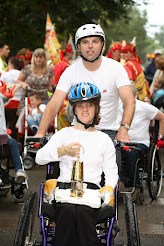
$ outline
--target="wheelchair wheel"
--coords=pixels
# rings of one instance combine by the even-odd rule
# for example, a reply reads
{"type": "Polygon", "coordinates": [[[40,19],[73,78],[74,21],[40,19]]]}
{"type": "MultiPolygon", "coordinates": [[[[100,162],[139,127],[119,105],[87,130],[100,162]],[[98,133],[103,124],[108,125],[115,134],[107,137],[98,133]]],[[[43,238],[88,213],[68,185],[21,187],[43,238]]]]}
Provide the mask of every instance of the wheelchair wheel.
{"type": "Polygon", "coordinates": [[[23,158],[23,165],[26,170],[27,170],[31,169],[34,164],[35,163],[33,158],[31,156],[27,156],[23,158]]]}
{"type": "Polygon", "coordinates": [[[135,205],[132,201],[131,193],[123,193],[123,200],[124,204],[125,218],[126,223],[127,237],[127,241],[128,241],[127,245],[130,246],[140,246],[140,240],[138,224],[136,210],[135,205]]]}
{"type": "Polygon", "coordinates": [[[19,218],[15,236],[13,246],[24,246],[33,245],[32,241],[31,243],[33,229],[34,223],[35,215],[37,208],[37,193],[35,192],[31,192],[24,203],[23,207],[22,208],[21,213],[19,218]]]}
{"type": "Polygon", "coordinates": [[[161,191],[162,183],[162,171],[160,158],[159,151],[156,147],[157,146],[153,143],[150,149],[148,163],[148,188],[150,196],[153,200],[157,198],[159,195],[161,191]]]}

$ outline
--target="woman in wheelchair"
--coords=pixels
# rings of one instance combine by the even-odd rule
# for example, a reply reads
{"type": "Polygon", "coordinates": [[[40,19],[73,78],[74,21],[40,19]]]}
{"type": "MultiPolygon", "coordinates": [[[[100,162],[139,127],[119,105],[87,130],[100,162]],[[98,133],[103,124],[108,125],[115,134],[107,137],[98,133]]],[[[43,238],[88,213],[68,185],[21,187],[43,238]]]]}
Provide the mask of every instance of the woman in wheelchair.
{"type": "Polygon", "coordinates": [[[75,125],[71,127],[66,127],[54,134],[46,145],[40,149],[38,151],[36,155],[36,164],[43,165],[56,161],[60,161],[59,165],[60,169],[60,174],[57,180],[47,180],[45,186],[47,194],[47,199],[51,200],[55,199],[53,202],[54,206],[56,227],[55,240],[55,245],[60,246],[70,245],[75,246],[79,245],[84,246],[88,245],[93,246],[99,245],[97,237],[96,228],[97,220],[102,210],[114,206],[114,190],[117,184],[118,178],[118,170],[116,162],[115,149],[112,141],[107,134],[97,130],[95,127],[99,122],[100,118],[99,116],[100,104],[99,106],[101,95],[99,90],[94,84],[82,82],[81,83],[72,87],[68,95],[69,102],[72,106],[76,121],[75,125]],[[73,182],[72,177],[77,175],[76,171],[73,169],[77,163],[83,164],[83,174],[81,178],[83,182],[83,187],[80,194],[72,194],[72,186],[73,182]],[[102,172],[105,174],[105,183],[103,187],[100,186],[102,172]],[[47,183],[53,186],[51,187],[46,187],[47,183]]]}
{"type": "MultiPolygon", "coordinates": [[[[3,148],[3,144],[8,145],[9,153],[7,149],[6,151],[7,156],[10,155],[13,162],[14,169],[16,173],[15,176],[15,180],[13,180],[17,183],[21,183],[25,181],[26,178],[27,180],[27,176],[25,172],[22,168],[22,163],[20,157],[20,153],[19,149],[18,144],[15,139],[9,136],[6,131],[6,122],[5,117],[3,100],[1,94],[0,96],[0,123],[1,121],[0,128],[0,144],[1,148],[3,148]]],[[[0,83],[0,90],[2,93],[8,97],[9,97],[9,93],[6,93],[6,86],[1,80],[0,83]]],[[[9,177],[9,179],[6,179],[6,182],[12,182],[12,178],[9,177]]],[[[1,173],[2,173],[3,172],[3,168],[1,166],[1,173]]],[[[4,184],[4,180],[1,180],[0,182],[4,184]]],[[[3,158],[2,153],[1,154],[1,158],[3,158]]],[[[1,174],[1,176],[2,177],[3,175],[1,174]]],[[[5,155],[4,158],[6,157],[5,155]]],[[[2,152],[4,152],[3,150],[2,152]]]]}

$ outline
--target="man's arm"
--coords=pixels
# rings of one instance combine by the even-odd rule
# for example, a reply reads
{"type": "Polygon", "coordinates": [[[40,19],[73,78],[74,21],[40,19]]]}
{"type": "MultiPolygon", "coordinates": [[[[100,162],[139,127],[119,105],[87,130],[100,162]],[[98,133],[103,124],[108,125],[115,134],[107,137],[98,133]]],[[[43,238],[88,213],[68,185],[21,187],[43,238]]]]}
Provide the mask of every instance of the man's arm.
{"type": "MultiPolygon", "coordinates": [[[[118,89],[119,95],[122,101],[123,105],[123,114],[121,122],[121,124],[125,125],[126,124],[130,126],[134,115],[135,109],[135,98],[132,91],[131,86],[130,86],[126,85],[128,86],[123,86],[118,89]]],[[[130,141],[130,139],[128,133],[128,129],[124,126],[120,126],[120,127],[116,136],[116,140],[122,141],[125,142],[130,141]]]]}
{"type": "Polygon", "coordinates": [[[161,136],[159,135],[164,136],[164,113],[163,113],[159,110],[155,118],[154,119],[159,121],[159,131],[158,135],[161,136]]]}
{"type": "Polygon", "coordinates": [[[44,136],[45,136],[47,130],[52,121],[54,121],[56,115],[60,109],[63,103],[66,96],[66,93],[60,90],[56,90],[53,96],[47,105],[45,110],[42,116],[42,117],[39,128],[35,136],[36,137],[40,138],[44,136]]]}

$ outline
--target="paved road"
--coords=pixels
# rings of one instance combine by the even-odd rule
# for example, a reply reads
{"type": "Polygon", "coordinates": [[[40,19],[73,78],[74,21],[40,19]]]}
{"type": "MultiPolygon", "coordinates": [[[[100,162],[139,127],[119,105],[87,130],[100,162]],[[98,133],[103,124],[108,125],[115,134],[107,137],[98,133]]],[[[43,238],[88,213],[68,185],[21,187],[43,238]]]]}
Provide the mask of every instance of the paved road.
{"type": "MultiPolygon", "coordinates": [[[[156,202],[152,202],[148,195],[147,188],[145,188],[145,199],[143,205],[137,205],[137,209],[139,225],[141,241],[142,246],[164,246],[164,186],[162,192],[160,196],[156,202]]],[[[19,214],[23,204],[14,204],[11,197],[9,193],[8,196],[0,199],[0,246],[12,246],[19,214]]],[[[46,167],[42,165],[42,167],[35,165],[31,170],[27,171],[29,178],[29,190],[34,190],[39,192],[39,183],[45,179],[46,167]]],[[[121,199],[118,205],[118,213],[120,232],[117,238],[116,242],[126,245],[126,230],[125,226],[123,204],[121,199]]],[[[40,238],[39,231],[39,225],[38,218],[36,218],[34,234],[36,238],[40,238]]]]}

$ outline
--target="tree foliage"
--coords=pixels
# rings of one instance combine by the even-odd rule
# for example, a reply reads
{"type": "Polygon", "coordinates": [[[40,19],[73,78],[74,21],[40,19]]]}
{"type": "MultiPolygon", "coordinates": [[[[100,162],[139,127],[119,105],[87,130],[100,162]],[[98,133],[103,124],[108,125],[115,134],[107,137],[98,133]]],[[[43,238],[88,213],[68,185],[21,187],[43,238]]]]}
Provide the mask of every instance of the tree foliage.
{"type": "Polygon", "coordinates": [[[161,46],[164,50],[164,26],[161,26],[160,28],[160,32],[156,33],[155,35],[155,39],[159,46],[160,48],[161,46]]]}
{"type": "MultiPolygon", "coordinates": [[[[86,23],[100,23],[104,30],[105,30],[107,42],[106,47],[106,52],[112,40],[122,40],[124,39],[130,42],[136,35],[137,47],[140,56],[143,62],[147,52],[150,52],[150,48],[154,47],[157,45],[154,39],[148,38],[144,27],[147,21],[146,12],[140,13],[136,7],[139,2],[138,0],[73,0],[48,0],[44,1],[36,0],[14,0],[16,1],[8,0],[4,1],[0,0],[0,17],[1,21],[0,30],[0,42],[4,41],[9,44],[11,51],[10,55],[14,55],[21,48],[26,47],[32,50],[38,47],[43,47],[44,44],[46,19],[47,13],[49,13],[52,21],[55,25],[56,32],[60,42],[66,42],[70,33],[74,36],[74,34],[78,27],[86,23]]],[[[155,38],[159,39],[160,45],[163,44],[163,34],[164,30],[162,29],[160,34],[156,34],[155,38]]]]}
{"type": "Polygon", "coordinates": [[[145,27],[144,27],[147,22],[147,16],[145,11],[142,15],[136,7],[134,7],[129,9],[128,14],[129,19],[120,18],[120,19],[113,22],[108,25],[110,26],[106,29],[106,33],[108,38],[107,48],[113,40],[118,41],[122,40],[126,40],[127,42],[131,42],[134,37],[136,37],[136,44],[137,50],[142,61],[145,59],[146,48],[150,41],[147,37],[145,27]]]}
{"type": "Polygon", "coordinates": [[[11,49],[11,53],[16,53],[19,49],[23,47],[27,47],[32,50],[38,47],[43,47],[45,35],[45,29],[46,17],[47,13],[49,13],[53,23],[55,23],[56,31],[60,41],[62,42],[66,40],[70,32],[73,36],[75,31],[80,25],[87,23],[97,23],[100,19],[102,25],[107,27],[109,20],[112,21],[117,20],[121,17],[127,18],[127,12],[129,8],[134,4],[134,0],[80,0],[82,1],[76,0],[73,1],[69,0],[48,0],[44,1],[36,0],[14,0],[16,1],[8,0],[4,1],[0,0],[0,17],[1,21],[0,30],[0,41],[4,40],[7,44],[8,43],[11,49]]]}

